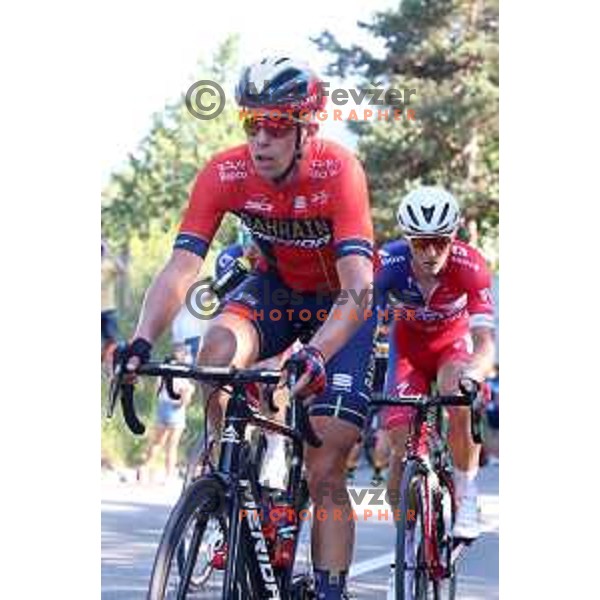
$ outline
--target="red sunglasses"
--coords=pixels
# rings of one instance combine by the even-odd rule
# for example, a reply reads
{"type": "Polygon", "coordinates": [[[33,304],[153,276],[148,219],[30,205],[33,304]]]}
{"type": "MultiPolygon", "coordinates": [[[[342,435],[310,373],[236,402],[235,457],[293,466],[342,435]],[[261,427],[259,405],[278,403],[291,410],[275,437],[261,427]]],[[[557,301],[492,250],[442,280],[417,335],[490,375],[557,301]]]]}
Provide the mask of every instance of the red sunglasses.
{"type": "Polygon", "coordinates": [[[275,138],[282,138],[289,134],[289,132],[295,129],[296,123],[287,119],[282,118],[277,120],[265,118],[247,117],[243,121],[243,127],[245,132],[248,137],[253,137],[257,135],[260,129],[264,129],[268,136],[275,138]]]}
{"type": "Polygon", "coordinates": [[[452,237],[448,236],[433,236],[431,237],[410,237],[408,238],[412,247],[416,250],[422,252],[426,250],[429,246],[433,246],[436,251],[440,252],[446,249],[452,242],[452,237]]]}

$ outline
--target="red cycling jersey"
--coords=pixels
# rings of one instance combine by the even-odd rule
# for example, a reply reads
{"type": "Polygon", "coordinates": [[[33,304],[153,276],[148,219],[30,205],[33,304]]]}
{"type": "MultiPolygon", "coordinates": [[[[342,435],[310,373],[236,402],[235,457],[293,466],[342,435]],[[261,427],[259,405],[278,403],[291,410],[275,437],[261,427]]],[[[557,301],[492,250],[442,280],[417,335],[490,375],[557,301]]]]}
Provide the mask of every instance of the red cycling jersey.
{"type": "Polygon", "coordinates": [[[249,229],[262,254],[260,270],[274,269],[287,286],[300,292],[314,292],[318,289],[333,291],[340,289],[335,263],[338,258],[354,254],[372,258],[373,234],[366,179],[362,166],[352,153],[334,142],[310,138],[304,149],[297,176],[289,183],[277,185],[259,176],[254,168],[248,145],[244,144],[219,154],[206,165],[197,177],[174,248],[186,249],[204,257],[225,212],[235,213],[249,229]]]}

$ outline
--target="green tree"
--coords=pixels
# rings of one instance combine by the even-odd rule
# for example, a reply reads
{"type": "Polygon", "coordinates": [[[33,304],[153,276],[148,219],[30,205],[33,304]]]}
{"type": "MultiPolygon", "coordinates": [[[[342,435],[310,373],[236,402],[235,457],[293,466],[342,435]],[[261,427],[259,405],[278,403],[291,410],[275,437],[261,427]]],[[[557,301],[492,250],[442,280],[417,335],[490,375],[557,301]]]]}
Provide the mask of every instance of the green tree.
{"type": "Polygon", "coordinates": [[[394,214],[399,196],[420,183],[445,185],[462,200],[466,216],[476,221],[484,235],[495,237],[498,221],[498,0],[403,0],[397,9],[378,13],[372,23],[358,23],[384,45],[385,54],[379,57],[359,46],[343,47],[330,32],[324,32],[315,41],[320,48],[335,55],[328,74],[340,77],[353,76],[367,88],[375,82],[388,88],[417,90],[409,104],[402,102],[407,96],[380,109],[400,109],[404,113],[401,121],[385,120],[349,124],[359,137],[358,152],[366,166],[371,186],[375,227],[381,240],[394,236],[394,214]],[[415,111],[415,121],[406,120],[408,107],[415,111]]]}
{"type": "MultiPolygon", "coordinates": [[[[135,237],[147,240],[157,223],[163,231],[170,231],[179,221],[188,200],[190,188],[198,171],[213,154],[243,141],[238,112],[229,98],[226,102],[225,108],[219,116],[211,120],[201,120],[192,115],[187,108],[184,90],[178,100],[154,115],[150,130],[140,143],[137,149],[129,154],[123,167],[112,175],[102,194],[102,232],[128,259],[131,240],[135,237]]],[[[197,80],[204,79],[214,80],[224,88],[232,73],[237,73],[237,38],[231,36],[219,47],[209,66],[199,62],[197,80]]],[[[235,219],[225,219],[219,236],[226,244],[235,237],[235,219]]]]}

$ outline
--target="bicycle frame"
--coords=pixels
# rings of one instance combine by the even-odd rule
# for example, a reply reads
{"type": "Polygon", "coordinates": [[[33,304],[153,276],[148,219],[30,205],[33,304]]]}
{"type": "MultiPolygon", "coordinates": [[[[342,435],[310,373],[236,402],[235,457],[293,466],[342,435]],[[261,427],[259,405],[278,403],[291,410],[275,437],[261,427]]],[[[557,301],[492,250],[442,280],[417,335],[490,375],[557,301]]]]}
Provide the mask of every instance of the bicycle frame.
{"type": "MultiPolygon", "coordinates": [[[[228,403],[223,431],[220,444],[221,450],[218,468],[214,474],[223,478],[226,489],[231,491],[228,510],[230,518],[228,541],[230,567],[226,571],[224,587],[229,597],[235,597],[236,587],[241,574],[236,571],[244,564],[248,571],[251,598],[284,599],[289,597],[288,592],[291,582],[291,572],[281,572],[272,566],[260,516],[262,510],[261,487],[258,481],[257,467],[250,461],[250,447],[245,438],[246,427],[252,424],[288,437],[293,441],[292,466],[287,494],[291,498],[295,498],[300,483],[304,449],[302,436],[293,428],[261,416],[246,404],[243,388],[237,387],[228,403]]],[[[292,399],[291,408],[292,420],[298,416],[297,403],[292,399]]],[[[294,553],[298,536],[296,533],[294,553]]]]}
{"type": "Polygon", "coordinates": [[[440,480],[449,490],[454,512],[457,509],[452,476],[450,450],[442,433],[443,419],[443,406],[425,405],[417,410],[417,414],[409,430],[409,434],[406,445],[406,454],[403,461],[405,465],[410,461],[416,461],[421,465],[425,488],[424,499],[425,562],[428,566],[431,574],[435,579],[440,579],[447,575],[450,567],[450,553],[447,557],[446,566],[442,564],[439,547],[436,538],[436,531],[437,525],[434,518],[434,508],[432,504],[435,495],[441,492],[440,480]]]}

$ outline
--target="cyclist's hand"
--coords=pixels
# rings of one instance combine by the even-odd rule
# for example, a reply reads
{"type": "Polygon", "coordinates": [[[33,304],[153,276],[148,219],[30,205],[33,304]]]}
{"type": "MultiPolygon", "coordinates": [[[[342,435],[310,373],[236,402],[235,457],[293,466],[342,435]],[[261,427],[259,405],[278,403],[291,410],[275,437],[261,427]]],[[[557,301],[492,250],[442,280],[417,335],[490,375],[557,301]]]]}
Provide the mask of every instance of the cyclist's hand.
{"type": "Polygon", "coordinates": [[[128,345],[123,357],[123,364],[126,374],[124,379],[126,383],[135,383],[136,379],[137,379],[135,374],[138,368],[143,364],[149,361],[152,349],[152,344],[143,338],[136,338],[128,345]]]}
{"type": "Polygon", "coordinates": [[[302,399],[306,399],[316,395],[322,394],[325,390],[327,385],[327,377],[324,358],[322,353],[316,348],[312,346],[305,346],[290,357],[283,367],[288,375],[295,369],[295,373],[297,377],[295,384],[291,389],[291,393],[302,399]]]}

